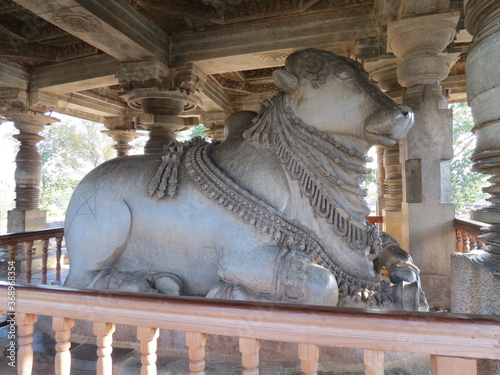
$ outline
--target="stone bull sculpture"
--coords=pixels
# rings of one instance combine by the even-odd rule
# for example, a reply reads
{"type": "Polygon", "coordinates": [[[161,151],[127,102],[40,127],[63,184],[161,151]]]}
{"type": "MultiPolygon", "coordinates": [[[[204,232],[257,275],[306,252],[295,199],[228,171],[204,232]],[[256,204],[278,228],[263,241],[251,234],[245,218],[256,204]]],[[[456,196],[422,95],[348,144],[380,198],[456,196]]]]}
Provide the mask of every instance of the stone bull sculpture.
{"type": "MultiPolygon", "coordinates": [[[[364,201],[365,191],[361,186],[366,173],[367,152],[372,145],[391,146],[404,136],[413,123],[413,114],[409,108],[399,105],[372,84],[359,63],[324,51],[311,49],[290,54],[285,69],[274,71],[275,81],[282,92],[264,105],[260,113],[246,111],[233,114],[226,124],[227,139],[218,145],[197,141],[186,144],[174,143],[165,148],[165,155],[146,155],[122,157],[106,162],[87,175],[75,190],[67,211],[65,226],[71,269],[65,285],[76,287],[212,297],[217,298],[292,302],[314,304],[387,308],[417,308],[420,289],[418,270],[407,253],[389,236],[365,221],[369,211],[364,201]],[[379,273],[383,266],[389,271],[389,279],[382,278],[379,273]]],[[[425,308],[425,300],[419,304],[425,308]]]]}

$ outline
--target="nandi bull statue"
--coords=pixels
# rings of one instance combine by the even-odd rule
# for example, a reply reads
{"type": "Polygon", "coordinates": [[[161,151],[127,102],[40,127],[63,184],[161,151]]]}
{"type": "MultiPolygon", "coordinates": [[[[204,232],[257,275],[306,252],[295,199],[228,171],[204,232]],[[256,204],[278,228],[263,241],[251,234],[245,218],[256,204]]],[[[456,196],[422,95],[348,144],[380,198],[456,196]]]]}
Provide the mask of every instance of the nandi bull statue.
{"type": "Polygon", "coordinates": [[[360,185],[369,171],[366,167],[368,149],[373,145],[392,146],[407,133],[413,122],[413,115],[410,109],[395,102],[372,84],[359,63],[324,51],[311,49],[291,54],[287,59],[285,69],[274,71],[274,79],[282,92],[263,105],[260,113],[246,111],[233,114],[226,123],[227,140],[217,145],[198,140],[187,144],[174,143],[165,147],[165,155],[126,156],[106,162],[87,175],[75,190],[67,212],[65,227],[71,269],[65,285],[73,287],[163,293],[169,295],[207,296],[213,298],[293,302],[309,304],[414,309],[426,307],[425,298],[420,290],[419,273],[410,256],[389,236],[365,221],[369,211],[364,201],[365,191],[360,185]],[[389,280],[382,278],[379,271],[385,266],[389,273],[389,280]]]}

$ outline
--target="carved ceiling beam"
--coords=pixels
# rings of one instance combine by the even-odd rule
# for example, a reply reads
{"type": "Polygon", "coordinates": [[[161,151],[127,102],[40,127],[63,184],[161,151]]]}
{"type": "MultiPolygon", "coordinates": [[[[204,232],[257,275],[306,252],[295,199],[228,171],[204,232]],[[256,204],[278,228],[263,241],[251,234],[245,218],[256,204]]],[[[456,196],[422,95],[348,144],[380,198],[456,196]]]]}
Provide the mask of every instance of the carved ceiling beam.
{"type": "Polygon", "coordinates": [[[149,57],[167,58],[169,49],[169,38],[161,29],[133,7],[126,0],[109,0],[105,2],[98,0],[39,1],[23,0],[13,0],[17,3],[44,19],[121,61],[127,61],[149,57]]]}
{"type": "Polygon", "coordinates": [[[27,90],[28,86],[31,76],[27,69],[20,65],[6,61],[7,60],[0,59],[0,87],[14,87],[23,89],[27,90]]]}
{"type": "Polygon", "coordinates": [[[283,65],[286,57],[291,51],[312,47],[327,49],[344,55],[348,53],[349,45],[354,40],[373,38],[378,37],[378,29],[369,6],[352,9],[348,16],[342,12],[328,12],[302,15],[285,19],[265,21],[257,24],[236,25],[216,30],[208,30],[192,33],[172,36],[172,52],[171,61],[175,64],[194,62],[207,74],[214,74],[232,71],[266,68],[283,65]]]}
{"type": "Polygon", "coordinates": [[[59,49],[55,47],[49,46],[43,46],[35,44],[23,43],[4,42],[0,42],[0,56],[33,59],[50,62],[57,62],[58,60],[59,49]]]}
{"type": "Polygon", "coordinates": [[[149,9],[156,8],[163,12],[167,11],[176,13],[176,14],[200,21],[213,23],[216,24],[224,24],[224,20],[221,9],[223,8],[197,1],[159,0],[132,0],[131,3],[139,8],[144,7],[149,9]]]}
{"type": "Polygon", "coordinates": [[[117,84],[118,80],[115,76],[120,69],[120,65],[119,61],[112,57],[105,55],[97,55],[89,57],[53,65],[40,67],[33,70],[33,79],[31,87],[34,88],[58,94],[63,94],[75,91],[80,91],[117,84]]]}
{"type": "Polygon", "coordinates": [[[89,112],[98,116],[107,117],[124,117],[127,110],[126,104],[120,101],[114,100],[89,91],[82,91],[58,96],[58,108],[54,110],[63,113],[69,108],[76,111],[89,112]]]}

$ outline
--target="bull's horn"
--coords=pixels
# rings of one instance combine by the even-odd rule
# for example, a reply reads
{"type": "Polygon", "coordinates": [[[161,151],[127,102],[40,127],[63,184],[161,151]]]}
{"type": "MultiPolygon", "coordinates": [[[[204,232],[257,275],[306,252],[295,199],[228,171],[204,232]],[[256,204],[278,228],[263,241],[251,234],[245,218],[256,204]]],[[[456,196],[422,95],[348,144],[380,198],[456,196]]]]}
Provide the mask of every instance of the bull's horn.
{"type": "Polygon", "coordinates": [[[273,77],[277,86],[283,91],[288,94],[292,94],[297,90],[298,84],[298,80],[296,76],[290,73],[285,70],[280,69],[273,72],[273,77]]]}

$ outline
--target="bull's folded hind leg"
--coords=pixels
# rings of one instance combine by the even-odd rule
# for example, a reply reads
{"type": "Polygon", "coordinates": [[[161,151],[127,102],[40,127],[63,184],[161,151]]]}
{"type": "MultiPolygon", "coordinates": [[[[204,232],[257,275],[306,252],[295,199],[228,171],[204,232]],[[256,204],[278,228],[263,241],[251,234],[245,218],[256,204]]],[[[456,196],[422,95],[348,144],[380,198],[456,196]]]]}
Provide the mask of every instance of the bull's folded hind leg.
{"type": "Polygon", "coordinates": [[[122,291],[142,293],[159,293],[172,296],[177,296],[181,294],[182,288],[182,281],[175,275],[168,272],[146,272],[142,271],[132,272],[119,272],[112,269],[110,270],[104,270],[97,273],[91,283],[87,286],[88,288],[105,290],[122,291]]]}
{"type": "Polygon", "coordinates": [[[306,254],[287,247],[280,248],[274,245],[264,245],[251,250],[241,251],[233,251],[225,250],[221,255],[218,273],[222,280],[208,293],[207,297],[212,298],[250,300],[298,303],[335,306],[338,301],[338,288],[335,277],[326,269],[311,262],[306,254]]]}

